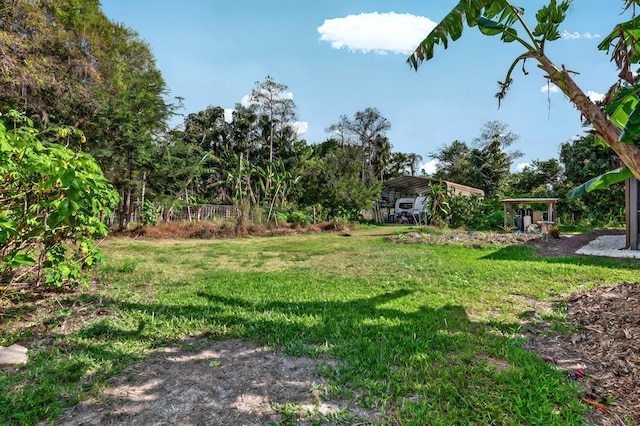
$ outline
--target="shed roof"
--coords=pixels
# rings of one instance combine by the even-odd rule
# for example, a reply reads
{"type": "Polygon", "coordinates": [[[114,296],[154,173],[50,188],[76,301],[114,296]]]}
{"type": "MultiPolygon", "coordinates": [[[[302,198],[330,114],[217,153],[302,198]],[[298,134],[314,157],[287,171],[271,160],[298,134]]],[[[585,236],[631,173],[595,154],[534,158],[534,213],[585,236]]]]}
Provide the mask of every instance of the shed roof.
{"type": "Polygon", "coordinates": [[[555,204],[560,198],[512,198],[510,199],[504,199],[500,201],[501,203],[508,204],[531,203],[536,203],[555,204]]]}
{"type": "Polygon", "coordinates": [[[397,178],[391,179],[383,183],[383,193],[389,195],[393,193],[399,193],[417,196],[422,194],[431,192],[431,184],[441,182],[445,188],[454,190],[455,192],[467,194],[475,193],[483,196],[485,192],[480,189],[448,181],[442,181],[439,179],[415,176],[403,176],[397,178]]]}

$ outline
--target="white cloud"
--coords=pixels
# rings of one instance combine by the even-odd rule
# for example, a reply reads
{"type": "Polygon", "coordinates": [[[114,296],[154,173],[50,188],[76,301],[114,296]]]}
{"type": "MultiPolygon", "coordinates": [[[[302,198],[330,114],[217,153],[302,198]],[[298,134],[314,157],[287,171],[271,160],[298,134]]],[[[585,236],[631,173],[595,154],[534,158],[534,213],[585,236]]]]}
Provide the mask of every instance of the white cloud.
{"type": "Polygon", "coordinates": [[[436,170],[437,164],[439,163],[437,159],[433,159],[433,160],[427,162],[421,165],[420,169],[424,171],[425,173],[429,175],[433,174],[436,170]]]}
{"type": "MultiPolygon", "coordinates": [[[[291,126],[294,130],[298,136],[301,136],[309,132],[308,131],[309,126],[308,122],[301,121],[297,121],[293,123],[292,122],[291,126]]],[[[233,115],[234,109],[225,108],[224,113],[225,120],[228,124],[233,122],[233,115]]],[[[251,104],[249,95],[247,95],[242,98],[240,103],[247,108],[251,104]]]]}
{"type": "MultiPolygon", "coordinates": [[[[251,94],[249,94],[242,97],[240,103],[243,107],[248,107],[255,103],[255,102],[251,100],[251,94]]],[[[293,92],[289,91],[284,93],[280,97],[280,99],[288,99],[293,100],[293,92]]],[[[263,93],[267,94],[267,90],[263,90],[263,93]]]]}
{"type": "Polygon", "coordinates": [[[517,164],[515,168],[516,172],[521,172],[526,168],[532,166],[528,163],[523,163],[525,162],[517,164]]]}
{"type": "Polygon", "coordinates": [[[249,107],[252,104],[250,95],[246,95],[242,97],[240,101],[240,104],[245,107],[249,107]]]}
{"type": "Polygon", "coordinates": [[[577,32],[573,32],[571,33],[565,30],[560,34],[561,38],[571,40],[583,38],[589,39],[598,38],[602,37],[598,34],[592,34],[589,32],[585,32],[581,33],[577,32]]]}
{"type": "Polygon", "coordinates": [[[308,132],[308,126],[309,128],[308,122],[304,122],[298,121],[294,123],[293,122],[292,127],[298,136],[302,136],[308,132]]]}
{"type": "MultiPolygon", "coordinates": [[[[586,95],[594,102],[601,101],[604,99],[605,95],[601,93],[591,90],[587,90],[586,95]]],[[[554,84],[550,83],[551,84],[546,84],[540,88],[542,93],[558,93],[562,91],[554,84]]]]}
{"type": "Polygon", "coordinates": [[[544,93],[548,93],[548,92],[552,93],[556,93],[560,92],[560,89],[555,85],[551,83],[547,84],[545,84],[545,85],[541,87],[541,92],[544,93]]]}
{"type": "Polygon", "coordinates": [[[330,42],[333,49],[340,49],[345,48],[351,51],[359,51],[364,53],[373,52],[380,54],[394,53],[409,54],[414,51],[416,47],[431,31],[437,24],[428,18],[409,14],[383,13],[374,12],[348,16],[344,18],[327,19],[317,30],[321,35],[320,40],[330,42]]]}
{"type": "Polygon", "coordinates": [[[224,110],[224,116],[225,122],[230,123],[233,121],[233,112],[236,110],[232,109],[226,108],[224,110]]]}
{"type": "Polygon", "coordinates": [[[594,102],[603,101],[605,97],[605,94],[599,93],[592,90],[588,90],[586,94],[590,99],[590,100],[594,102]]]}

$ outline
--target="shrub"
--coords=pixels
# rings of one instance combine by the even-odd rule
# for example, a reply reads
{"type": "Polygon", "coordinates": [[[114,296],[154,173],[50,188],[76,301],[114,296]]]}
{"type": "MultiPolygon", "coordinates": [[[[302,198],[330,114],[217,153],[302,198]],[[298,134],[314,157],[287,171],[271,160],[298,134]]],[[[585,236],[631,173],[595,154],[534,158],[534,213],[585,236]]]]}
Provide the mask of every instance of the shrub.
{"type": "Polygon", "coordinates": [[[158,224],[158,214],[162,207],[160,206],[154,208],[154,204],[147,200],[143,204],[140,213],[140,218],[144,226],[148,226],[149,225],[154,226],[158,224]]]}
{"type": "Polygon", "coordinates": [[[299,211],[294,211],[289,213],[287,217],[287,222],[294,226],[298,227],[306,227],[311,222],[311,218],[305,212],[299,211]]]}
{"type": "MultiPolygon", "coordinates": [[[[67,281],[88,283],[85,271],[101,259],[101,252],[94,246],[94,238],[106,236],[109,230],[100,220],[101,215],[111,211],[120,197],[104,177],[100,168],[91,156],[82,152],[76,152],[60,144],[42,142],[39,137],[41,133],[33,127],[33,122],[16,111],[10,111],[0,123],[0,237],[0,281],[9,282],[19,279],[16,272],[26,267],[35,273],[36,282],[60,285],[67,281]]],[[[77,137],[79,145],[85,141],[84,136],[73,128],[65,127],[58,130],[57,137],[71,143],[69,139],[77,137]]]]}

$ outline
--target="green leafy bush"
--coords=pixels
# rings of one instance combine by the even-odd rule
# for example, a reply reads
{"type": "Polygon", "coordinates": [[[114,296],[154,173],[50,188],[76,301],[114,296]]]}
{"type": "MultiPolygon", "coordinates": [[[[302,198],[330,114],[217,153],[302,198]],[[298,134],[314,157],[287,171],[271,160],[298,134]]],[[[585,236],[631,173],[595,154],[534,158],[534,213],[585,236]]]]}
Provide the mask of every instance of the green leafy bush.
{"type": "Polygon", "coordinates": [[[143,225],[147,226],[149,225],[154,226],[158,224],[158,214],[162,208],[161,206],[155,207],[152,202],[146,200],[143,204],[140,213],[140,218],[143,225]]]}
{"type": "MultiPolygon", "coordinates": [[[[16,111],[10,111],[0,121],[0,282],[6,283],[19,279],[33,271],[36,282],[60,285],[67,281],[87,283],[85,271],[101,259],[101,253],[94,244],[94,238],[106,236],[109,230],[100,219],[101,215],[110,211],[118,202],[118,194],[104,177],[100,168],[91,156],[82,152],[76,152],[60,144],[41,141],[43,134],[33,127],[33,122],[16,111]]],[[[69,138],[78,136],[78,146],[86,140],[76,129],[60,128],[56,136],[70,143],[69,138]]]]}
{"type": "Polygon", "coordinates": [[[289,213],[287,217],[287,222],[294,226],[305,227],[309,225],[311,221],[311,219],[308,214],[302,211],[295,210],[289,213]]]}

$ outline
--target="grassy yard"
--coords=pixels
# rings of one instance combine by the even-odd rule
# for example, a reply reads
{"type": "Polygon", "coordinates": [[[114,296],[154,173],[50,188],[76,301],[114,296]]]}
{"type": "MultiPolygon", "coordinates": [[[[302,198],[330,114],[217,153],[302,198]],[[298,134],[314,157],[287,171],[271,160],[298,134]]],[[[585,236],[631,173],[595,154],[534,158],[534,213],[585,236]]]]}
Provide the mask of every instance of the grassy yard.
{"type": "MultiPolygon", "coordinates": [[[[383,236],[399,232],[399,227],[364,227],[348,235],[318,234],[227,240],[151,240],[111,239],[102,243],[108,259],[100,268],[99,293],[62,294],[27,308],[5,309],[0,321],[2,347],[18,342],[33,349],[28,366],[17,370],[0,370],[0,418],[11,424],[30,424],[50,418],[82,398],[99,392],[108,377],[121,373],[125,366],[144,358],[146,349],[170,344],[190,335],[219,339],[242,336],[262,344],[277,345],[293,356],[332,357],[339,367],[324,369],[331,396],[352,399],[365,408],[382,411],[388,424],[579,425],[586,408],[579,400],[582,392],[567,375],[523,348],[519,333],[539,321],[551,322],[559,333],[566,329],[562,309],[556,303],[573,292],[597,285],[637,280],[638,265],[583,258],[544,259],[535,257],[532,248],[524,246],[466,248],[458,245],[394,244],[385,241],[383,236]],[[67,317],[86,305],[86,319],[67,317]],[[77,324],[68,332],[55,331],[68,324],[77,324]],[[56,304],[56,311],[43,309],[56,304]]],[[[331,419],[317,418],[318,425],[331,419]]]]}

